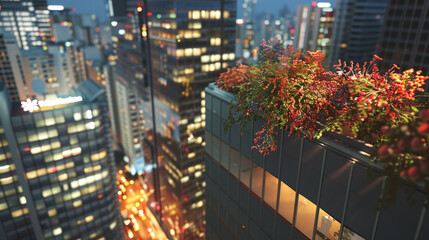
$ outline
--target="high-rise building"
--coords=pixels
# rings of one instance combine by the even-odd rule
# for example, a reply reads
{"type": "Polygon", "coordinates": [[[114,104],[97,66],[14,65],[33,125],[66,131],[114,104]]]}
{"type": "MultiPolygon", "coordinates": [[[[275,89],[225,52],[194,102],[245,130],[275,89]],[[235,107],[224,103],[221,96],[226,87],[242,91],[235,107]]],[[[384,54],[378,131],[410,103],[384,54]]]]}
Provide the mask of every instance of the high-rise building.
{"type": "Polygon", "coordinates": [[[381,35],[379,54],[383,59],[381,66],[381,70],[388,70],[395,64],[404,70],[411,68],[422,70],[424,75],[429,75],[429,45],[427,40],[429,35],[429,23],[427,19],[429,18],[429,1],[423,1],[414,0],[404,1],[392,1],[388,0],[386,11],[383,28],[381,35]]]}
{"type": "Polygon", "coordinates": [[[14,1],[0,1],[1,8],[0,15],[0,28],[2,28],[6,31],[11,32],[17,40],[19,47],[26,50],[34,46],[42,46],[45,37],[50,35],[49,11],[47,8],[47,0],[18,0],[14,1]]]}
{"type": "MultiPolygon", "coordinates": [[[[139,16],[150,15],[150,43],[152,71],[151,79],[153,84],[156,126],[155,133],[151,125],[146,133],[148,140],[157,139],[154,145],[158,151],[157,168],[160,178],[159,185],[150,183],[149,185],[156,193],[150,197],[151,205],[157,212],[173,239],[204,239],[204,204],[205,200],[204,189],[204,143],[205,110],[204,89],[208,83],[216,81],[221,71],[234,65],[235,59],[235,40],[236,0],[197,1],[177,0],[175,1],[148,1],[148,13],[142,12],[139,16]]],[[[143,41],[147,35],[146,25],[142,25],[143,41]]]]}
{"type": "Polygon", "coordinates": [[[361,63],[372,60],[374,54],[375,54],[377,45],[380,35],[387,0],[337,0],[335,4],[335,19],[329,56],[329,66],[337,64],[339,59],[347,61],[352,61],[356,63],[361,63]]]}
{"type": "Polygon", "coordinates": [[[331,3],[320,2],[318,3],[314,3],[314,5],[302,5],[298,6],[295,33],[294,46],[296,49],[313,50],[319,50],[326,55],[328,54],[331,43],[331,38],[333,29],[334,17],[334,11],[331,7],[331,3]]]}
{"type": "Polygon", "coordinates": [[[380,190],[387,179],[380,174],[380,168],[371,164],[370,153],[374,150],[363,144],[337,133],[326,133],[322,138],[309,140],[280,130],[277,138],[278,150],[264,157],[256,150],[251,150],[254,134],[262,128],[262,121],[249,123],[241,136],[240,126],[235,125],[227,132],[223,132],[223,125],[228,114],[228,108],[234,99],[233,95],[210,84],[206,91],[206,196],[206,239],[303,239],[351,239],[355,240],[372,239],[429,239],[427,207],[427,189],[417,187],[412,197],[415,202],[412,204],[405,199],[409,198],[407,191],[412,191],[404,180],[402,187],[407,190],[398,192],[395,205],[388,209],[376,210],[380,195],[380,190]],[[368,176],[368,166],[372,166],[372,178],[368,176]]]}
{"type": "Polygon", "coordinates": [[[81,83],[74,95],[46,100],[29,100],[21,102],[10,102],[4,83],[0,83],[0,212],[2,220],[0,224],[0,239],[76,239],[82,238],[123,239],[122,222],[117,195],[116,176],[107,112],[107,104],[103,88],[90,79],[81,83]]]}
{"type": "Polygon", "coordinates": [[[0,83],[4,82],[9,92],[10,98],[14,101],[19,101],[20,99],[24,99],[27,95],[25,89],[26,89],[25,84],[26,86],[25,78],[23,72],[21,68],[20,50],[16,41],[15,37],[9,32],[4,32],[0,27],[0,61],[1,65],[0,70],[0,83]]]}
{"type": "Polygon", "coordinates": [[[243,22],[239,29],[240,31],[240,40],[239,44],[236,49],[240,55],[236,56],[240,58],[245,57],[246,59],[250,58],[252,54],[252,50],[256,47],[255,42],[255,12],[254,12],[257,0],[244,0],[242,4],[243,14],[243,22]]]}
{"type": "Polygon", "coordinates": [[[129,17],[119,17],[113,18],[112,33],[114,54],[111,55],[112,59],[104,68],[104,74],[106,78],[106,88],[110,97],[109,101],[111,113],[110,115],[114,126],[113,131],[114,136],[117,142],[122,145],[126,155],[130,161],[131,168],[138,173],[143,173],[145,165],[142,144],[144,133],[143,104],[144,100],[148,98],[147,90],[144,83],[141,46],[139,40],[139,35],[137,27],[136,14],[129,17]]]}

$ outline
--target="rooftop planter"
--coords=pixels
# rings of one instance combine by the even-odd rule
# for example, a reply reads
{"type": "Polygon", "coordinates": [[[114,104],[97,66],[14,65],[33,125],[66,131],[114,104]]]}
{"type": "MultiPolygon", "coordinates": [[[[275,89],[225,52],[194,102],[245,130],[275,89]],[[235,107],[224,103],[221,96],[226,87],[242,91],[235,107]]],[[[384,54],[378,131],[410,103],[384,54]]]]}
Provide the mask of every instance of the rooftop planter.
{"type": "Polygon", "coordinates": [[[262,129],[256,133],[253,147],[265,156],[277,148],[276,137],[278,128],[308,138],[320,138],[322,134],[329,135],[338,133],[352,137],[355,142],[360,141],[363,146],[374,146],[372,154],[374,164],[381,164],[382,173],[388,177],[383,195],[387,203],[393,203],[401,178],[406,178],[413,186],[418,181],[428,190],[429,162],[429,111],[425,110],[418,113],[423,104],[417,98],[424,93],[421,87],[428,77],[420,75],[421,71],[408,70],[401,73],[395,71],[399,68],[395,65],[385,74],[380,73],[375,63],[383,59],[374,55],[374,60],[361,66],[340,61],[333,72],[322,66],[324,56],[320,51],[302,53],[291,48],[285,49],[275,42],[273,45],[263,44],[260,52],[261,62],[250,66],[239,65],[220,75],[217,87],[235,94],[236,100],[229,109],[229,116],[225,126],[226,130],[236,123],[244,128],[247,123],[260,119],[265,120],[262,129]]]}

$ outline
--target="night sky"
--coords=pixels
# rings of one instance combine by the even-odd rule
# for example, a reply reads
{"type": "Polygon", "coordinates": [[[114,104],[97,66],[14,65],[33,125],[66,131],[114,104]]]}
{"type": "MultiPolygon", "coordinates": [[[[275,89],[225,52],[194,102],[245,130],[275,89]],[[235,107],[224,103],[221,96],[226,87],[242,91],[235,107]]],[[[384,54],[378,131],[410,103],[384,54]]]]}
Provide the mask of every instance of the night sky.
{"type": "MultiPolygon", "coordinates": [[[[54,0],[48,0],[48,4],[59,4],[71,8],[73,7],[76,8],[76,13],[81,14],[97,14],[97,19],[101,22],[107,20],[107,14],[104,3],[108,0],[54,0]]],[[[277,16],[280,9],[286,4],[288,5],[291,12],[295,12],[298,5],[302,5],[311,4],[314,0],[258,0],[256,9],[256,13],[271,13],[277,16]]],[[[241,16],[241,8],[243,0],[237,0],[238,4],[238,16],[241,16]]],[[[329,2],[333,4],[336,0],[325,0],[322,2],[329,2]]]]}

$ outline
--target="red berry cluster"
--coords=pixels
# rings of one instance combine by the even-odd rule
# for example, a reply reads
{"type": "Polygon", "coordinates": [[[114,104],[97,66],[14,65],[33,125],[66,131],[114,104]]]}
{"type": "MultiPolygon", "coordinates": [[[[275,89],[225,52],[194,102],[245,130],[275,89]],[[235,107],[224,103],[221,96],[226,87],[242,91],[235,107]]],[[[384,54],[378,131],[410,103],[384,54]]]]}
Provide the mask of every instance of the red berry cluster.
{"type": "Polygon", "coordinates": [[[408,178],[413,181],[417,181],[425,176],[429,176],[429,109],[424,109],[419,112],[418,116],[414,121],[395,128],[391,128],[383,125],[382,130],[385,136],[384,139],[385,143],[379,147],[377,153],[386,170],[392,169],[390,170],[398,169],[400,176],[408,178]]]}

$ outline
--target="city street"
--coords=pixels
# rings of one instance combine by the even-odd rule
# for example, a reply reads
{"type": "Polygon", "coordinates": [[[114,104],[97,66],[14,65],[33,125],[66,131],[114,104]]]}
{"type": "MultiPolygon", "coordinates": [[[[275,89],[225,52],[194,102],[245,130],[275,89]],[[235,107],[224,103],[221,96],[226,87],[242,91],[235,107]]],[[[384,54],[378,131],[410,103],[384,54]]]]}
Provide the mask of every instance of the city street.
{"type": "Polygon", "coordinates": [[[139,180],[132,180],[128,181],[120,169],[117,173],[118,194],[120,203],[121,213],[124,219],[124,233],[125,239],[158,240],[166,240],[168,239],[152,213],[147,206],[148,197],[139,180]]]}

